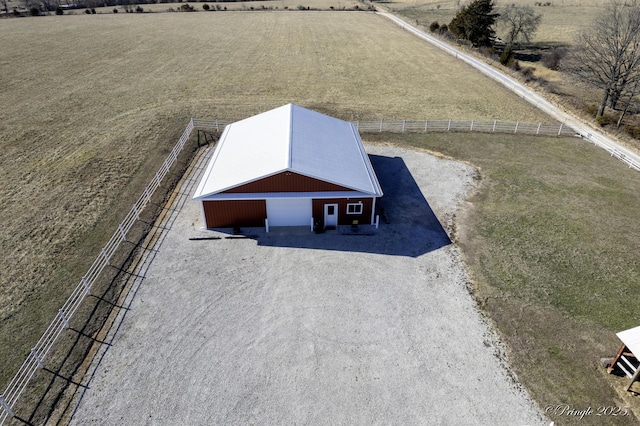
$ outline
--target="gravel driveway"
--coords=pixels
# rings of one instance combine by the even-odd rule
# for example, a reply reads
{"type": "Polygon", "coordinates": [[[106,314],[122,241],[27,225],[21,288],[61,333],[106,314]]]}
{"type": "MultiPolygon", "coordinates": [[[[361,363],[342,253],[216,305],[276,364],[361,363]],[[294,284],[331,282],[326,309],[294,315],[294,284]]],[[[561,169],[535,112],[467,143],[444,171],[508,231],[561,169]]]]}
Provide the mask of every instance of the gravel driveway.
{"type": "Polygon", "coordinates": [[[348,230],[313,234],[306,229],[275,230],[267,235],[262,229],[244,229],[249,238],[238,238],[226,233],[201,230],[200,206],[188,198],[170,225],[118,331],[96,369],[72,419],[72,424],[327,424],[399,424],[512,425],[544,424],[539,411],[513,380],[497,355],[499,351],[467,288],[468,281],[456,246],[450,243],[445,229],[472,186],[475,170],[468,165],[393,147],[368,145],[368,150],[385,194],[382,203],[389,222],[381,221],[380,229],[361,227],[355,236],[348,230]]]}

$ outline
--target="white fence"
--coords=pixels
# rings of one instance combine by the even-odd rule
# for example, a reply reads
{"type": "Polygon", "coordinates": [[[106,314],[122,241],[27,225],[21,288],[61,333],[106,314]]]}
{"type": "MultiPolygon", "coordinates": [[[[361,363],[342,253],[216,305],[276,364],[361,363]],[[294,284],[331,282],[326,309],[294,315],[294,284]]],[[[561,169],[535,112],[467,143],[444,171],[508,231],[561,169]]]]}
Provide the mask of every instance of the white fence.
{"type": "Polygon", "coordinates": [[[26,359],[14,377],[0,397],[0,425],[4,424],[8,417],[14,417],[13,408],[38,369],[44,368],[44,363],[48,355],[61,333],[70,327],[69,322],[80,306],[85,297],[91,294],[91,288],[105,268],[110,265],[110,260],[122,242],[126,241],[127,235],[133,226],[140,218],[140,214],[151,200],[152,195],[157,189],[182,150],[195,126],[192,118],[171,152],[155,175],[107,243],[102,249],[87,272],[53,320],[40,339],[30,352],[26,359]]]}
{"type": "MultiPolygon", "coordinates": [[[[396,133],[415,132],[445,132],[449,131],[460,132],[516,133],[536,135],[555,136],[575,136],[577,131],[561,123],[553,124],[510,122],[495,120],[491,121],[473,120],[469,121],[447,120],[427,120],[421,121],[399,120],[380,120],[378,121],[359,121],[353,122],[360,132],[392,132],[396,133]]],[[[230,121],[215,120],[193,119],[196,128],[222,130],[230,121]]]]}
{"type": "Polygon", "coordinates": [[[354,122],[360,132],[445,132],[449,131],[466,132],[509,133],[517,133],[537,135],[556,136],[572,136],[577,133],[569,127],[562,124],[552,124],[513,122],[508,122],[495,120],[491,121],[474,120],[468,121],[447,120],[403,121],[374,121],[354,122]]]}
{"type": "Polygon", "coordinates": [[[636,171],[640,171],[640,162],[633,153],[627,154],[623,152],[624,148],[620,148],[613,145],[604,137],[598,133],[592,133],[580,128],[578,131],[578,135],[584,139],[605,150],[614,157],[621,161],[636,171]]]}

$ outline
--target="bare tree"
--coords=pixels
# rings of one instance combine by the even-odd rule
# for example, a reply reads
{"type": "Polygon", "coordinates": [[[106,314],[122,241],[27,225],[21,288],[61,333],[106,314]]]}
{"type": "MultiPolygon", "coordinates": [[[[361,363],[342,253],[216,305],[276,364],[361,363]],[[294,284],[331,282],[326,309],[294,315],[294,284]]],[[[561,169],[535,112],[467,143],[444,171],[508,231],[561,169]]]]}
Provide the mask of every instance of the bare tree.
{"type": "Polygon", "coordinates": [[[542,18],[540,14],[536,15],[534,9],[529,6],[520,6],[512,4],[504,9],[500,15],[499,22],[502,26],[506,28],[506,43],[510,45],[517,41],[523,40],[529,42],[534,34],[537,30],[542,18]]]}
{"type": "Polygon", "coordinates": [[[596,116],[602,116],[608,104],[613,109],[623,94],[636,87],[636,83],[640,80],[640,6],[637,0],[628,0],[624,3],[614,0],[606,8],[603,14],[595,20],[592,28],[579,33],[565,60],[562,68],[579,79],[587,83],[603,90],[602,99],[596,116]]]}
{"type": "MultiPolygon", "coordinates": [[[[640,84],[640,79],[637,79],[631,88],[626,88],[624,96],[627,99],[622,101],[624,106],[617,122],[617,127],[619,128],[625,116],[631,107],[635,104],[634,99],[638,93],[640,87],[638,87],[640,84]]],[[[635,105],[635,109],[637,109],[637,105],[635,105]]]]}

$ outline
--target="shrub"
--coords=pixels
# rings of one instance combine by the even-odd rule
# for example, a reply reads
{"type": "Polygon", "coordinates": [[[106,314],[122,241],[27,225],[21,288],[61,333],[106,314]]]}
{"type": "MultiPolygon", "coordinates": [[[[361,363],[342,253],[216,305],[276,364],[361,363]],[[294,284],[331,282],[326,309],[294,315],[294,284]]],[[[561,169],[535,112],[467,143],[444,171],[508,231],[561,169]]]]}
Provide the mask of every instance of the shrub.
{"type": "Polygon", "coordinates": [[[96,12],[95,8],[91,8],[90,12],[92,13],[90,14],[96,14],[96,12]]]}
{"type": "Polygon", "coordinates": [[[143,13],[144,11],[142,7],[141,6],[137,6],[136,9],[135,9],[137,13],[143,13]]]}
{"type": "Polygon", "coordinates": [[[502,65],[507,66],[511,66],[514,61],[515,52],[514,51],[512,47],[513,46],[507,46],[504,50],[500,56],[499,60],[502,65]]]}
{"type": "Polygon", "coordinates": [[[202,5],[203,9],[203,10],[208,11],[210,10],[210,6],[206,3],[202,5]]]}
{"type": "Polygon", "coordinates": [[[113,11],[113,13],[118,13],[118,12],[117,8],[114,8],[113,11]]]}
{"type": "Polygon", "coordinates": [[[435,33],[433,32],[437,32],[440,28],[440,26],[438,22],[437,21],[433,21],[430,25],[429,28],[430,32],[435,33]]]}
{"type": "Polygon", "coordinates": [[[625,130],[627,134],[628,134],[635,139],[640,139],[640,126],[634,125],[625,125],[625,130]]]}
{"type": "Polygon", "coordinates": [[[585,112],[589,115],[593,117],[595,117],[598,111],[598,105],[594,104],[590,104],[585,108],[585,112]]]}
{"type": "Polygon", "coordinates": [[[495,54],[495,50],[493,47],[489,47],[483,46],[479,48],[479,52],[483,55],[487,57],[493,57],[495,54]]]}
{"type": "Polygon", "coordinates": [[[444,35],[448,34],[449,30],[448,26],[447,24],[443,24],[439,29],[438,32],[439,34],[444,35]]]}
{"type": "Polygon", "coordinates": [[[605,112],[602,116],[596,118],[596,123],[601,126],[605,126],[613,124],[617,124],[618,118],[619,120],[620,114],[618,113],[609,113],[605,112]]]}
{"type": "Polygon", "coordinates": [[[555,48],[550,51],[542,55],[541,61],[544,66],[552,70],[559,70],[561,61],[564,57],[566,53],[566,49],[555,48]]]}
{"type": "Polygon", "coordinates": [[[187,3],[180,5],[179,11],[186,12],[193,12],[194,10],[194,8],[190,5],[187,3]]]}
{"type": "Polygon", "coordinates": [[[521,74],[525,77],[525,81],[529,82],[530,81],[534,80],[535,78],[534,74],[535,68],[531,67],[525,67],[521,69],[521,74]]]}
{"type": "Polygon", "coordinates": [[[59,6],[55,9],[55,14],[58,15],[62,15],[64,14],[64,10],[59,6]]]}
{"type": "Polygon", "coordinates": [[[40,10],[38,8],[34,7],[33,7],[31,8],[30,8],[29,12],[31,16],[39,16],[40,14],[40,10]]]}

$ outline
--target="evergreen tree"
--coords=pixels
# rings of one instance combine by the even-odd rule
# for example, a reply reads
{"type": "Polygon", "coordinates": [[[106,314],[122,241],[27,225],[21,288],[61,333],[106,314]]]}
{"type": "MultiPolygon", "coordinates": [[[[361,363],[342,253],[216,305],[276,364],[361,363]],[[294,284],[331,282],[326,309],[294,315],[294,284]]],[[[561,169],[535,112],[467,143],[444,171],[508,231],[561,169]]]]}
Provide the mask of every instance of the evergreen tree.
{"type": "Polygon", "coordinates": [[[492,46],[495,39],[495,32],[493,27],[497,19],[500,15],[493,12],[494,7],[493,0],[475,0],[467,6],[463,6],[452,20],[449,26],[449,31],[460,38],[470,41],[474,47],[485,46],[492,46]]]}

